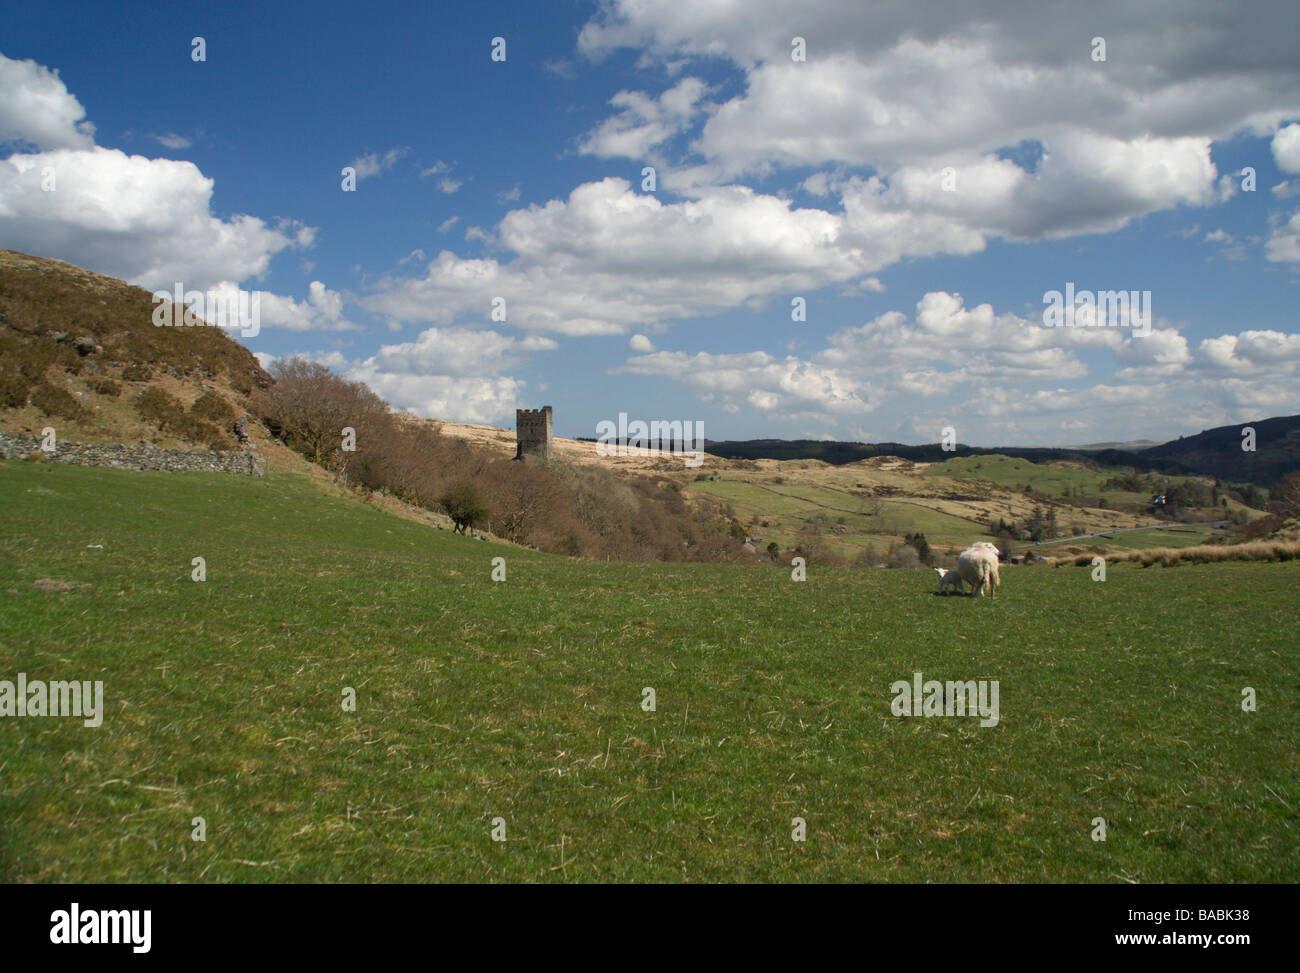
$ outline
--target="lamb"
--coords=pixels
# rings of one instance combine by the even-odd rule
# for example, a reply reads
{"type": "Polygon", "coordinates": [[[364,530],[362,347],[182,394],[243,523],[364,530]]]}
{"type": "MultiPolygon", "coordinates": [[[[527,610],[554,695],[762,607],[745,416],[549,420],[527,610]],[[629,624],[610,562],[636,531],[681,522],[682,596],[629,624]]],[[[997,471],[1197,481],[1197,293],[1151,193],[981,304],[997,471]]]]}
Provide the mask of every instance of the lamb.
{"type": "Polygon", "coordinates": [[[963,581],[971,585],[973,597],[977,590],[982,598],[986,593],[991,597],[995,597],[995,591],[1000,582],[998,571],[998,555],[996,546],[986,541],[981,541],[973,544],[958,556],[958,570],[963,581]]]}
{"type": "Polygon", "coordinates": [[[942,595],[946,593],[946,589],[955,588],[958,594],[963,594],[964,592],[961,575],[955,570],[946,570],[939,567],[934,568],[938,576],[939,588],[938,593],[942,595]]]}

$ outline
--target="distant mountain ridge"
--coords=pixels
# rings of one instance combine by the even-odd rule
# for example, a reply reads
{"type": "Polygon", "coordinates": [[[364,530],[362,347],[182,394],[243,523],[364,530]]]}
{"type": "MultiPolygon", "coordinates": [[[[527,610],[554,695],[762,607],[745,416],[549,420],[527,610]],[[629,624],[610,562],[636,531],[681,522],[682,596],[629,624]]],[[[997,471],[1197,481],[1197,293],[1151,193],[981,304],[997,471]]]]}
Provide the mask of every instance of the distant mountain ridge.
{"type": "Polygon", "coordinates": [[[729,459],[816,459],[836,466],[882,456],[895,456],[912,461],[938,463],[960,456],[997,454],[1021,458],[1034,462],[1046,462],[1069,459],[1094,461],[1106,465],[1131,466],[1143,471],[1183,474],[1192,472],[1173,461],[1145,457],[1141,454],[1115,449],[1092,452],[1078,449],[1047,447],[975,447],[959,444],[952,450],[946,450],[939,444],[909,445],[891,442],[871,444],[806,440],[785,440],[766,439],[742,441],[706,441],[706,453],[729,459]]]}
{"type": "Polygon", "coordinates": [[[1288,473],[1300,469],[1300,414],[1259,420],[1218,427],[1143,450],[1140,455],[1157,462],[1173,461],[1200,473],[1222,479],[1254,482],[1264,486],[1272,486],[1288,473]],[[1253,444],[1249,440],[1246,430],[1253,430],[1253,444]],[[1254,449],[1245,449],[1245,445],[1253,445],[1254,449]]]}
{"type": "Polygon", "coordinates": [[[1073,445],[1058,447],[1066,450],[1091,453],[1107,450],[1117,450],[1129,452],[1137,452],[1164,444],[1165,441],[1149,440],[1136,440],[1123,442],[1107,442],[1079,445],[1073,445]]]}
{"type": "Polygon", "coordinates": [[[819,460],[835,466],[886,455],[919,462],[939,463],[960,456],[1000,454],[1039,463],[1066,460],[1090,461],[1106,466],[1132,467],[1138,471],[1177,475],[1196,474],[1272,487],[1288,472],[1300,469],[1300,414],[1220,427],[1191,436],[1137,449],[1119,448],[1142,444],[1100,444],[1093,447],[974,447],[958,444],[954,450],[944,450],[940,444],[865,443],[767,439],[739,441],[706,441],[706,453],[729,459],[819,460]],[[1242,450],[1244,428],[1254,428],[1255,451],[1242,450]]]}

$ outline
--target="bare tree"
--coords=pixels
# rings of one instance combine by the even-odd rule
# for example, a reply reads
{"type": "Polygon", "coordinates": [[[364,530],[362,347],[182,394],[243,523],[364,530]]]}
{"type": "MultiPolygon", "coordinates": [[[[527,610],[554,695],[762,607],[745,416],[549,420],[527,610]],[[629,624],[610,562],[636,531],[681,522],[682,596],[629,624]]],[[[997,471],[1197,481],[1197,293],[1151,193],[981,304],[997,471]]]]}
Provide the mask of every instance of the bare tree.
{"type": "Polygon", "coordinates": [[[1275,511],[1284,518],[1300,517],[1300,471],[1294,471],[1286,475],[1271,491],[1271,503],[1275,511]]]}
{"type": "Polygon", "coordinates": [[[271,370],[275,384],[259,393],[256,399],[256,407],[273,432],[318,464],[337,469],[342,463],[345,428],[352,428],[360,441],[362,428],[389,414],[387,403],[362,383],[350,381],[334,374],[325,366],[299,356],[273,363],[271,370]]]}
{"type": "Polygon", "coordinates": [[[493,507],[493,532],[515,542],[527,542],[540,522],[553,507],[561,503],[562,493],[555,479],[539,468],[506,459],[490,466],[486,479],[489,497],[493,507]]]}

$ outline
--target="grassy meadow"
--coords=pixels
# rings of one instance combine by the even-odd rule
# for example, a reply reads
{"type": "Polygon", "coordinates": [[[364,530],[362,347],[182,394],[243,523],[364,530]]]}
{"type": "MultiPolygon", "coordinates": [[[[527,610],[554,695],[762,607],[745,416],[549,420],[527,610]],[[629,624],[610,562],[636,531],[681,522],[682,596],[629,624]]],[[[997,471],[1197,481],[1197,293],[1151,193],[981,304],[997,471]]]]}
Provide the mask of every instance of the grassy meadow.
{"type": "Polygon", "coordinates": [[[1300,562],[1203,564],[1164,569],[1112,564],[1103,583],[1081,568],[1005,568],[997,600],[936,596],[933,571],[809,570],[803,583],[776,566],[623,564],[573,560],[455,536],[365,505],[307,477],[140,473],[0,461],[0,679],[103,679],[105,715],[98,729],[73,718],[0,718],[0,880],[24,882],[542,881],[1289,882],[1300,880],[1300,679],[1295,611],[1300,562]],[[976,717],[895,718],[890,685],[918,671],[927,678],[999,680],[1000,724],[982,729],[976,717]],[[191,581],[192,558],[206,558],[207,581],[191,581]],[[1258,692],[1258,711],[1241,711],[1246,686],[1258,692]],[[807,841],[792,841],[793,818],[807,820],[807,841]],[[39,578],[67,582],[70,591],[33,588],[39,578]],[[506,580],[492,581],[492,558],[505,557],[506,580]],[[192,841],[193,818],[205,818],[206,841],[192,841]],[[1107,820],[1106,841],[1091,840],[1096,817],[1107,820]],[[356,690],[356,712],[341,707],[345,686],[356,690]],[[643,688],[654,687],[656,711],[642,709],[643,688]],[[490,837],[499,817],[508,841],[490,837]]]}
{"type": "MultiPolygon", "coordinates": [[[[1091,539],[1089,543],[1103,545],[1108,552],[1124,552],[1163,547],[1190,547],[1200,545],[1219,534],[1213,527],[1195,524],[1186,524],[1160,529],[1144,530],[1113,534],[1091,539]]],[[[1035,546],[1045,555],[1052,556],[1052,544],[1048,543],[1035,546]]]]}
{"type": "Polygon", "coordinates": [[[1101,484],[1110,478],[1125,471],[1112,468],[1089,469],[1079,464],[1061,462],[1049,463],[1035,463],[1022,458],[995,454],[956,457],[929,467],[922,476],[970,479],[995,483],[1010,489],[1019,489],[1030,484],[1035,491],[1048,496],[1061,497],[1066,495],[1066,491],[1096,494],[1101,493],[1101,484]]]}
{"type": "Polygon", "coordinates": [[[870,547],[882,562],[890,544],[913,532],[923,532],[936,549],[961,551],[969,542],[969,537],[985,529],[974,519],[944,512],[910,500],[863,498],[847,491],[811,483],[795,482],[760,482],[743,479],[736,477],[692,483],[689,488],[696,494],[704,494],[728,504],[746,525],[756,518],[761,522],[751,528],[760,547],[774,540],[784,549],[791,549],[801,541],[801,532],[819,520],[824,544],[849,561],[870,547]],[[841,526],[846,533],[836,534],[832,527],[841,526]],[[769,526],[761,527],[763,519],[769,526]]]}
{"type": "MultiPolygon", "coordinates": [[[[1147,503],[1150,495],[1101,487],[1109,479],[1127,471],[1116,468],[1093,469],[1071,462],[1040,463],[999,455],[964,456],[929,465],[894,460],[887,469],[876,460],[838,466],[806,461],[766,462],[754,470],[732,465],[714,475],[684,482],[690,496],[706,497],[725,505],[749,531],[760,549],[775,541],[782,550],[791,550],[813,534],[822,547],[850,564],[869,551],[868,564],[884,563],[889,548],[910,533],[922,533],[937,555],[955,555],[999,518],[1024,525],[1046,496],[1056,500],[1058,541],[1079,534],[1108,534],[1080,542],[1089,548],[1126,551],[1151,546],[1193,546],[1223,533],[1207,524],[1171,524],[1152,517],[1147,503]],[[1105,506],[1084,508],[1064,499],[1068,496],[1101,496],[1105,506]],[[1126,534],[1109,534],[1116,529],[1150,525],[1152,530],[1126,534]]],[[[1264,514],[1230,499],[1226,508],[1199,512],[1223,520],[1241,511],[1251,520],[1264,514]]],[[[1166,477],[1167,482],[1211,481],[1195,477],[1166,477]]],[[[1042,544],[1045,554],[1053,554],[1053,540],[1042,544]]],[[[1034,546],[1024,540],[1019,548],[1034,546]]]]}

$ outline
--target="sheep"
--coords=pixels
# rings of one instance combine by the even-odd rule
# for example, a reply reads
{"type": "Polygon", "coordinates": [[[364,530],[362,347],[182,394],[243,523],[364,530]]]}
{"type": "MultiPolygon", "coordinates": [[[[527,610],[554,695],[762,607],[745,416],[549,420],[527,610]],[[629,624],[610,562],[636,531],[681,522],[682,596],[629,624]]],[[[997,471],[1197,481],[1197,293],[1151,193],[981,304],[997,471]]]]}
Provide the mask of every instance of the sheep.
{"type": "Polygon", "coordinates": [[[962,579],[958,571],[954,570],[946,570],[939,567],[934,568],[938,576],[939,588],[938,593],[942,595],[946,593],[946,589],[955,588],[958,594],[964,594],[962,579]]]}
{"type": "Polygon", "coordinates": [[[1000,582],[998,571],[998,555],[996,546],[986,541],[981,541],[973,544],[958,556],[958,570],[963,581],[971,585],[971,597],[978,591],[982,598],[986,593],[991,597],[995,597],[995,591],[1000,582]]]}
{"type": "Polygon", "coordinates": [[[995,547],[992,557],[988,562],[988,574],[987,581],[989,594],[991,598],[996,596],[996,588],[1000,585],[999,566],[999,560],[995,547]]]}
{"type": "Polygon", "coordinates": [[[999,566],[1000,556],[997,548],[993,543],[981,541],[973,546],[983,549],[988,556],[986,560],[988,570],[985,581],[988,593],[991,598],[996,596],[996,588],[1000,585],[999,566]]]}

